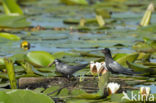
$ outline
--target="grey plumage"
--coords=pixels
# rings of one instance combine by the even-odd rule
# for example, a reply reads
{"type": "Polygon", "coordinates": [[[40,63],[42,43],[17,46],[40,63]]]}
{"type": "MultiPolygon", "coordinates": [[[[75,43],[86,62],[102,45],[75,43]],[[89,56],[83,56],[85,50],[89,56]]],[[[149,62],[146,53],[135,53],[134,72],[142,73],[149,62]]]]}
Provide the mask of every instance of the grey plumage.
{"type": "Polygon", "coordinates": [[[113,73],[126,74],[131,75],[129,74],[133,74],[135,73],[131,70],[127,68],[122,67],[120,64],[113,60],[110,49],[106,48],[102,50],[102,54],[103,52],[105,56],[105,60],[106,66],[109,71],[113,73]]]}
{"type": "Polygon", "coordinates": [[[66,76],[70,76],[75,73],[75,72],[84,68],[89,64],[75,65],[77,66],[68,65],[62,62],[61,60],[57,59],[55,60],[54,60],[53,64],[55,64],[56,70],[58,72],[66,76]]]}

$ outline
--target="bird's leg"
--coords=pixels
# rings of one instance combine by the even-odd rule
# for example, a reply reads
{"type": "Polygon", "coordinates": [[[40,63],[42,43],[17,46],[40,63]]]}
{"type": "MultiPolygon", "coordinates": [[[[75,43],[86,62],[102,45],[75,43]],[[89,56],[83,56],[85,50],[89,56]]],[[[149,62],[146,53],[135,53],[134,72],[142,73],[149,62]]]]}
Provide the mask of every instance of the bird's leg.
{"type": "Polygon", "coordinates": [[[65,75],[65,76],[69,81],[73,80],[74,76],[72,75],[65,75]]]}
{"type": "Polygon", "coordinates": [[[67,75],[67,79],[69,79],[70,81],[71,76],[69,75],[67,75]]]}

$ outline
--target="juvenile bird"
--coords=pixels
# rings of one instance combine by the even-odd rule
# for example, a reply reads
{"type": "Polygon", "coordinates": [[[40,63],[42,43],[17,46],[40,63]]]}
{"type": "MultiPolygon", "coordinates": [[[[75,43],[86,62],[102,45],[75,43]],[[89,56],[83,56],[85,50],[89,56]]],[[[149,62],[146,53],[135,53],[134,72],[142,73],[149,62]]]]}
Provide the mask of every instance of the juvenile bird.
{"type": "Polygon", "coordinates": [[[116,73],[119,74],[127,74],[128,75],[133,74],[135,73],[131,70],[127,68],[122,67],[120,64],[113,60],[110,49],[108,48],[106,48],[102,50],[102,54],[103,52],[105,56],[105,60],[106,66],[108,70],[109,71],[114,74],[116,73]]]}
{"type": "Polygon", "coordinates": [[[56,70],[58,72],[64,75],[65,77],[66,75],[69,79],[70,75],[71,77],[72,75],[73,74],[77,71],[82,69],[86,67],[88,64],[76,65],[77,66],[68,65],[64,63],[60,60],[59,59],[55,59],[54,62],[49,65],[50,66],[54,64],[55,64],[56,70]]]}

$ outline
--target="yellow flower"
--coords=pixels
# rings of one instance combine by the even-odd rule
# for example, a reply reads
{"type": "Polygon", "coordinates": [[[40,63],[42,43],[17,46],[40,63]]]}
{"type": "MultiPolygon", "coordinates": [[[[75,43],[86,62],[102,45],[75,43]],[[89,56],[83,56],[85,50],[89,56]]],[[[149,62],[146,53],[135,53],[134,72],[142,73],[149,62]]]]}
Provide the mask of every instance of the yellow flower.
{"type": "Polygon", "coordinates": [[[30,43],[26,41],[22,41],[20,45],[20,47],[24,49],[25,50],[31,49],[30,48],[30,43]]]}

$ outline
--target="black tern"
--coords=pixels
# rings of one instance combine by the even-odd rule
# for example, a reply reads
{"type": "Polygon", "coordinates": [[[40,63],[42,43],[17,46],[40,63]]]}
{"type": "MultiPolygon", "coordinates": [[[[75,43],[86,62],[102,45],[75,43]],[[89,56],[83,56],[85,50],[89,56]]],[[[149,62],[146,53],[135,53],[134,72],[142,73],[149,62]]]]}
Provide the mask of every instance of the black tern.
{"type": "Polygon", "coordinates": [[[106,48],[102,50],[102,54],[103,52],[105,56],[105,61],[107,70],[114,74],[126,74],[129,75],[134,74],[136,73],[131,70],[127,68],[122,67],[120,64],[113,60],[110,49],[108,48],[106,48]]]}
{"type": "Polygon", "coordinates": [[[60,60],[59,59],[55,59],[54,62],[49,65],[50,66],[54,64],[55,64],[56,70],[58,72],[64,75],[65,76],[69,77],[68,78],[72,76],[72,74],[73,74],[77,71],[82,69],[86,67],[88,64],[76,65],[77,66],[68,65],[64,63],[60,60]]]}

